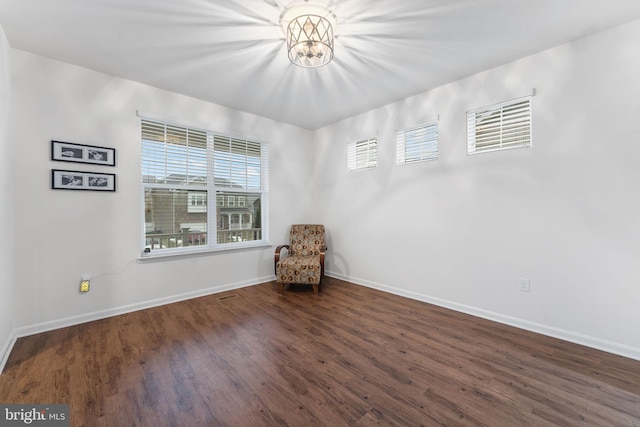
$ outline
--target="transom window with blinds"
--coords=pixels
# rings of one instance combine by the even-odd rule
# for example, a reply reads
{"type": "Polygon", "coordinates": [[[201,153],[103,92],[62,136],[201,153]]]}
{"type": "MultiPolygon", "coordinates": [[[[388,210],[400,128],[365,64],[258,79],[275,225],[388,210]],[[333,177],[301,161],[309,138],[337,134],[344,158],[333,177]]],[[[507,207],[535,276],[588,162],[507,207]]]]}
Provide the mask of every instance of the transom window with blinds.
{"type": "Polygon", "coordinates": [[[349,170],[357,170],[375,167],[377,166],[377,160],[378,142],[377,137],[350,143],[347,145],[347,161],[349,170]]]}
{"type": "Polygon", "coordinates": [[[219,134],[208,131],[143,119],[141,123],[141,170],[143,194],[144,218],[143,256],[233,248],[263,244],[268,241],[267,217],[268,185],[268,151],[265,143],[219,134]]]}
{"type": "Polygon", "coordinates": [[[431,122],[407,129],[396,131],[396,154],[397,164],[404,164],[438,159],[438,129],[437,122],[431,122]]]}
{"type": "Polygon", "coordinates": [[[531,96],[521,98],[467,112],[467,124],[468,154],[474,154],[514,148],[532,147],[532,119],[531,96]]]}

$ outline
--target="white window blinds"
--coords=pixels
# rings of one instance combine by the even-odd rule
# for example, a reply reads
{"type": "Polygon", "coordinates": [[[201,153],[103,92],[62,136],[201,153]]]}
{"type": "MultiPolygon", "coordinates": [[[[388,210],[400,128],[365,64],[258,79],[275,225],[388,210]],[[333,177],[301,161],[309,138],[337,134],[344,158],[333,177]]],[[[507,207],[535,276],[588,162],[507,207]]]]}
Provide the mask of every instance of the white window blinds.
{"type": "Polygon", "coordinates": [[[178,184],[185,185],[207,185],[207,132],[143,120],[141,125],[142,137],[142,174],[143,182],[148,183],[178,184]]]}
{"type": "Polygon", "coordinates": [[[396,152],[397,164],[403,164],[422,161],[433,160],[438,159],[438,131],[437,122],[431,122],[413,128],[396,131],[396,152]]]}
{"type": "Polygon", "coordinates": [[[213,137],[214,142],[215,186],[230,187],[249,189],[261,189],[262,164],[261,158],[266,157],[266,151],[263,155],[261,143],[219,135],[213,137]]]}
{"type": "Polygon", "coordinates": [[[356,170],[369,168],[377,166],[377,146],[378,142],[377,137],[365,140],[349,143],[347,149],[348,170],[356,170]]]}
{"type": "Polygon", "coordinates": [[[513,148],[532,147],[532,121],[531,96],[522,98],[474,110],[467,112],[467,124],[468,154],[473,154],[513,148]]]}

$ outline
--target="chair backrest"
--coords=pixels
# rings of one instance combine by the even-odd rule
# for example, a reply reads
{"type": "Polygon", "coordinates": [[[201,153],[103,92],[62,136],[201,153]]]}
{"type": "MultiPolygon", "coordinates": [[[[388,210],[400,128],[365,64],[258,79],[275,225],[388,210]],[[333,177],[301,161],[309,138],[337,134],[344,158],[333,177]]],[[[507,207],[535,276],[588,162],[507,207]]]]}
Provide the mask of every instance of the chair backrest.
{"type": "Polygon", "coordinates": [[[303,256],[318,255],[325,250],[325,230],[324,225],[316,224],[295,224],[291,226],[290,235],[290,243],[289,254],[294,255],[303,256]]]}

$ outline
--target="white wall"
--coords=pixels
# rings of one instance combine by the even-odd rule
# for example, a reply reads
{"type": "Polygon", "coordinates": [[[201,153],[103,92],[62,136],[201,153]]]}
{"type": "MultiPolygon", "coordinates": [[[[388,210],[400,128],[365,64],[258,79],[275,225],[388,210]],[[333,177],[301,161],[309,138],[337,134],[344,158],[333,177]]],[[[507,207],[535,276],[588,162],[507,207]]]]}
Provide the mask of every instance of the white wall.
{"type": "Polygon", "coordinates": [[[640,244],[640,166],[640,101],[640,20],[494,69],[317,130],[315,149],[316,220],[325,222],[330,234],[326,269],[332,275],[640,359],[640,244]],[[530,94],[533,87],[539,94],[533,98],[534,148],[466,156],[465,111],[530,94]],[[440,160],[404,166],[395,166],[394,130],[424,122],[439,115],[440,160]],[[353,172],[346,171],[346,143],[378,134],[380,145],[378,168],[353,172]],[[519,278],[531,279],[531,293],[519,292],[519,278]]]}
{"type": "MultiPolygon", "coordinates": [[[[0,344],[13,324],[9,300],[15,302],[15,323],[19,336],[178,298],[255,283],[272,278],[272,248],[230,252],[153,262],[137,262],[141,229],[139,174],[139,124],[136,111],[214,130],[258,137],[271,143],[271,242],[284,242],[289,224],[308,220],[326,223],[328,231],[327,273],[371,286],[429,301],[640,359],[640,338],[634,325],[640,324],[639,252],[640,220],[636,187],[640,171],[634,164],[640,152],[639,104],[633,95],[640,93],[639,21],[468,78],[349,119],[313,133],[276,122],[16,50],[9,49],[11,77],[10,129],[8,139],[0,139],[0,151],[10,142],[13,172],[5,183],[15,183],[13,196],[15,240],[13,255],[18,293],[0,303],[0,344]],[[534,148],[467,157],[465,149],[465,110],[528,94],[534,86],[539,91],[534,100],[534,148]],[[117,148],[118,166],[102,170],[118,174],[118,191],[113,194],[49,190],[50,170],[70,165],[49,160],[51,139],[117,148]],[[440,160],[400,167],[395,165],[393,130],[428,120],[440,114],[440,160]],[[378,169],[347,173],[345,143],[378,133],[382,145],[378,169]],[[91,293],[79,295],[77,283],[83,273],[93,277],[91,293]],[[520,277],[531,278],[531,293],[518,291],[520,277]]],[[[8,218],[9,190],[0,186],[0,214],[8,218]]],[[[11,294],[12,272],[2,271],[2,296],[11,294]]],[[[5,266],[12,255],[7,246],[11,239],[0,242],[0,258],[5,266]]],[[[0,82],[6,82],[6,59],[0,54],[0,82]]],[[[8,157],[1,155],[0,168],[7,175],[8,157]]],[[[0,101],[0,125],[7,116],[0,101]]],[[[91,167],[71,165],[80,170],[95,170],[91,167]]]]}
{"type": "Polygon", "coordinates": [[[14,340],[14,314],[13,307],[14,293],[12,240],[13,236],[11,190],[12,186],[11,161],[8,134],[10,89],[9,78],[9,52],[10,48],[2,27],[0,27],[0,224],[4,224],[0,232],[0,371],[1,373],[7,357],[14,340]]]}
{"type": "Polygon", "coordinates": [[[15,225],[16,234],[15,253],[16,275],[19,279],[19,291],[16,296],[16,322],[18,334],[22,335],[184,297],[197,295],[270,280],[273,276],[273,248],[221,252],[193,257],[139,262],[142,217],[140,181],[140,132],[137,111],[168,120],[213,130],[257,138],[270,144],[270,230],[272,243],[277,244],[286,240],[290,223],[309,219],[307,204],[299,204],[299,195],[307,192],[311,184],[307,165],[312,161],[311,132],[155,88],[11,49],[12,90],[10,140],[13,149],[15,225]],[[100,171],[117,174],[117,192],[109,193],[50,190],[50,170],[61,169],[100,171]],[[117,164],[115,168],[57,162],[50,161],[50,142],[56,140],[117,148],[117,164]],[[79,281],[86,274],[93,278],[89,294],[79,294],[79,281]]]}

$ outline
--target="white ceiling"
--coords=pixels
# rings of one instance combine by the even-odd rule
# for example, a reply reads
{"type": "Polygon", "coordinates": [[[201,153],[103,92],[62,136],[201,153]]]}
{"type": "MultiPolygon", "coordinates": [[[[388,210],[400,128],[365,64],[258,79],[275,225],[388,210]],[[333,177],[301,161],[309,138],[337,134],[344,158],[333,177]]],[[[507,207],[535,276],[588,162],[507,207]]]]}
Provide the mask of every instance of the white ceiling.
{"type": "Polygon", "coordinates": [[[282,11],[300,0],[0,0],[0,22],[12,47],[176,92],[309,129],[315,129],[353,115],[375,108],[598,31],[640,18],[640,0],[318,0],[333,9],[338,21],[334,62],[316,69],[304,69],[291,64],[287,58],[284,36],[278,24],[282,11]]]}

